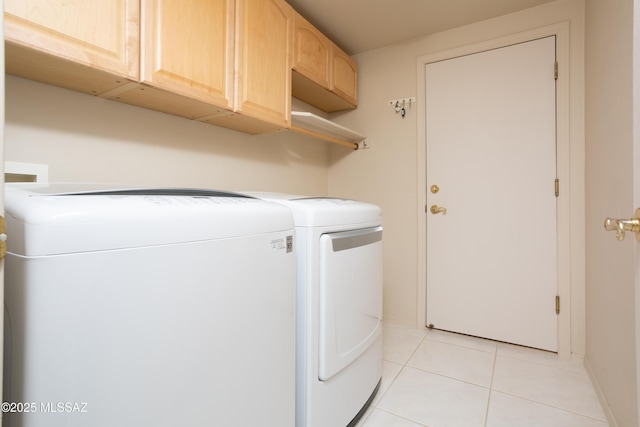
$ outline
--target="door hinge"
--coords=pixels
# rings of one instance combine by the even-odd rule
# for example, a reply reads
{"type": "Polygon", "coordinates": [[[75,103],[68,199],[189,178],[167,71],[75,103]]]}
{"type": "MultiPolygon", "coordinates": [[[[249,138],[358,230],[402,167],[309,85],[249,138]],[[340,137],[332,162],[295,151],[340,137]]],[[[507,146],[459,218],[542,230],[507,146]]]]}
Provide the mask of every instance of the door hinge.
{"type": "Polygon", "coordinates": [[[556,60],[554,63],[554,79],[557,80],[558,80],[558,63],[556,60]]]}
{"type": "Polygon", "coordinates": [[[559,197],[559,179],[555,179],[555,197],[559,197]]]}
{"type": "Polygon", "coordinates": [[[560,298],[561,297],[557,296],[555,298],[555,304],[556,314],[559,314],[560,312],[560,298]]]}

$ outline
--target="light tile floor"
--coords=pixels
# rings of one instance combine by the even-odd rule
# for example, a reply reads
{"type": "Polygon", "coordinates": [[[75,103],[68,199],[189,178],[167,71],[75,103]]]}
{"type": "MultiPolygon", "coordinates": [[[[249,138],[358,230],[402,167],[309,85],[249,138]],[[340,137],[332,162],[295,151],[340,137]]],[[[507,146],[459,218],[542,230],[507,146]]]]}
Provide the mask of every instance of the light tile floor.
{"type": "Polygon", "coordinates": [[[359,423],[358,427],[555,427],[603,427],[608,425],[591,383],[582,362],[559,359],[555,354],[477,338],[434,330],[428,331],[385,322],[383,342],[383,375],[380,389],[371,407],[359,423]]]}

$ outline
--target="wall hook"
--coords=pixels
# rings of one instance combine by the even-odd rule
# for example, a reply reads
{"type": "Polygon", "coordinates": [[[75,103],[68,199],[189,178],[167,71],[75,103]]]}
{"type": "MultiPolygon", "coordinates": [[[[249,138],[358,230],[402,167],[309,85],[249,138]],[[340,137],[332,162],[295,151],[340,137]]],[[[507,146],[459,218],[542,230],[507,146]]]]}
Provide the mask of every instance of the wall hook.
{"type": "Polygon", "coordinates": [[[400,113],[401,117],[404,118],[406,117],[406,104],[408,104],[410,108],[412,106],[410,105],[416,101],[416,97],[407,97],[409,98],[404,98],[392,100],[388,101],[388,105],[393,106],[396,113],[400,113]]]}

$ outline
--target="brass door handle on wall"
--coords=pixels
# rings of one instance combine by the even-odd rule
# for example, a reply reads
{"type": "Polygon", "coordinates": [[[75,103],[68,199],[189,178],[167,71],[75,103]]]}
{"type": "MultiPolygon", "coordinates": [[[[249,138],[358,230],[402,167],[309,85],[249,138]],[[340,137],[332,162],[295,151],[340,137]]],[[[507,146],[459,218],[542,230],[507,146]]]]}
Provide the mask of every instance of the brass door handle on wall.
{"type": "Polygon", "coordinates": [[[635,212],[634,217],[630,219],[621,219],[607,218],[605,219],[604,228],[608,231],[616,231],[616,238],[620,241],[624,240],[626,231],[630,231],[636,233],[636,240],[640,241],[640,207],[635,212]]]}
{"type": "Polygon", "coordinates": [[[432,205],[430,209],[431,213],[435,215],[436,214],[443,213],[441,214],[446,215],[447,210],[443,207],[439,207],[436,205],[432,205]]]}

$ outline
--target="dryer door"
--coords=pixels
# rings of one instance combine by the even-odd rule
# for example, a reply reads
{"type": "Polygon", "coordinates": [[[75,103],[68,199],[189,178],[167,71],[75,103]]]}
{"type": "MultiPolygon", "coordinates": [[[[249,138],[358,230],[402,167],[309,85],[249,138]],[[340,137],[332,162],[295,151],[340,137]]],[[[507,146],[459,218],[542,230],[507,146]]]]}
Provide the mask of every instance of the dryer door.
{"type": "Polygon", "coordinates": [[[370,228],[323,234],[320,238],[320,287],[319,328],[319,371],[318,376],[321,381],[326,381],[360,356],[376,339],[381,333],[382,301],[382,227],[370,228]]]}

